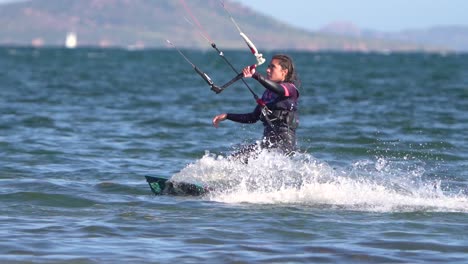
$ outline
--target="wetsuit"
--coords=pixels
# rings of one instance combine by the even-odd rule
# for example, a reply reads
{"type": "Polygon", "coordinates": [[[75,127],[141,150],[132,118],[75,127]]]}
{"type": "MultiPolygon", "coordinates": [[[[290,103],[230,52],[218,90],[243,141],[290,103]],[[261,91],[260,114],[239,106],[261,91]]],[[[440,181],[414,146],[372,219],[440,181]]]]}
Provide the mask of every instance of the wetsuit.
{"type": "MultiPolygon", "coordinates": [[[[252,77],[261,83],[266,89],[261,98],[266,105],[269,111],[266,115],[262,113],[262,107],[258,104],[252,113],[240,114],[227,113],[226,118],[232,121],[242,123],[254,123],[260,120],[263,122],[264,128],[263,139],[260,148],[275,148],[281,150],[283,153],[288,154],[295,150],[296,144],[295,132],[298,125],[298,120],[297,105],[299,96],[299,92],[293,83],[287,82],[277,83],[267,79],[256,71],[252,77]]],[[[247,154],[255,150],[255,145],[249,145],[233,155],[235,156],[247,154]]]]}

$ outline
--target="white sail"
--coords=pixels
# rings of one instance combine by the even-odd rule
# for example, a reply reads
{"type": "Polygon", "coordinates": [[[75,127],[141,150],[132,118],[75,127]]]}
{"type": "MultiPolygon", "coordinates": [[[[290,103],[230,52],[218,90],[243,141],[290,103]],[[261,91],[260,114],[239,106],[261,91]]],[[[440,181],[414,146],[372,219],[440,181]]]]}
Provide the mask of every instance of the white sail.
{"type": "Polygon", "coordinates": [[[66,37],[65,47],[66,46],[68,48],[75,48],[77,45],[77,35],[73,32],[69,32],[66,37]]]}

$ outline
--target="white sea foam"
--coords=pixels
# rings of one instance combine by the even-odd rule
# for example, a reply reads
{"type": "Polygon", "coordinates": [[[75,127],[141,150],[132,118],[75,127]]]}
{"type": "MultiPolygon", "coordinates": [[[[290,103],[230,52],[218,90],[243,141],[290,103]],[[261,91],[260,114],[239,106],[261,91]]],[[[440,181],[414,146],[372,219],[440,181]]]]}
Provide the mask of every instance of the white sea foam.
{"type": "Polygon", "coordinates": [[[229,203],[280,204],[301,204],[313,206],[322,206],[352,210],[387,212],[402,211],[468,212],[468,195],[462,191],[446,186],[442,191],[440,180],[426,177],[424,163],[414,160],[403,159],[399,160],[386,159],[381,157],[374,160],[365,160],[357,161],[348,167],[337,168],[315,158],[309,154],[298,154],[289,158],[273,152],[264,151],[255,159],[250,159],[248,164],[230,160],[224,157],[208,153],[173,176],[174,180],[204,183],[216,189],[207,198],[215,201],[229,203]]]}

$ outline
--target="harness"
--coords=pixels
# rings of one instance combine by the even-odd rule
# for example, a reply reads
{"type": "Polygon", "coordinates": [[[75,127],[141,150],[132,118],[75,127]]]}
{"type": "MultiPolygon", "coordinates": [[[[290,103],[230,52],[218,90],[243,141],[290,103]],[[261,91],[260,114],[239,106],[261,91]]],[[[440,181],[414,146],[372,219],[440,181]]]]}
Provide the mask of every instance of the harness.
{"type": "MultiPolygon", "coordinates": [[[[267,103],[266,106],[270,111],[261,114],[260,119],[266,126],[267,118],[275,128],[287,128],[290,130],[295,131],[299,124],[297,109],[297,101],[290,98],[286,98],[278,96],[278,97],[267,103]]],[[[299,98],[299,92],[300,91],[296,90],[298,94],[299,98]]]]}
{"type": "MultiPolygon", "coordinates": [[[[275,128],[287,128],[294,131],[298,127],[299,123],[297,111],[279,110],[271,110],[268,114],[267,112],[267,117],[275,128]]],[[[261,115],[260,119],[266,126],[266,119],[264,115],[261,115]]]]}

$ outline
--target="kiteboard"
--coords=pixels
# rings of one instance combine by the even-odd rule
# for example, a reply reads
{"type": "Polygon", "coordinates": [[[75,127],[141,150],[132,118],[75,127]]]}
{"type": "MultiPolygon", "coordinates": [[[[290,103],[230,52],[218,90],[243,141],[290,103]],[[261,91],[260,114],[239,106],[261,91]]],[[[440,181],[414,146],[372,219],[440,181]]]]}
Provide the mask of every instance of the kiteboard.
{"type": "Polygon", "coordinates": [[[171,181],[169,178],[150,176],[145,176],[146,180],[148,183],[152,191],[156,195],[166,195],[189,196],[201,196],[207,194],[211,189],[200,184],[197,184],[185,182],[179,182],[171,181]]]}

